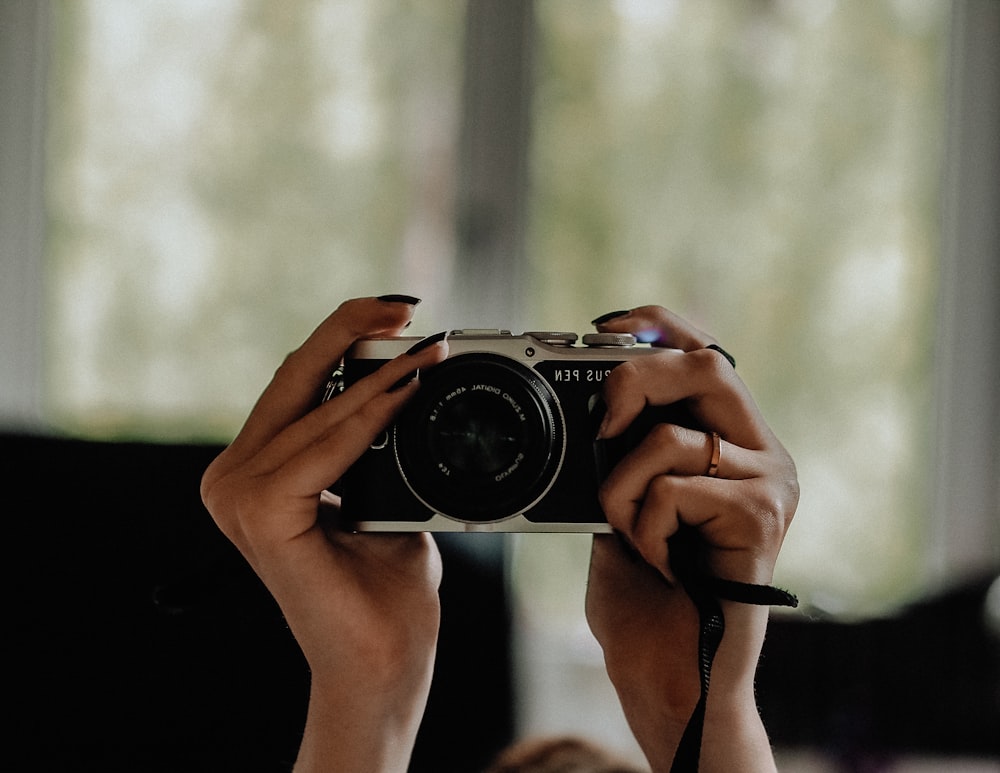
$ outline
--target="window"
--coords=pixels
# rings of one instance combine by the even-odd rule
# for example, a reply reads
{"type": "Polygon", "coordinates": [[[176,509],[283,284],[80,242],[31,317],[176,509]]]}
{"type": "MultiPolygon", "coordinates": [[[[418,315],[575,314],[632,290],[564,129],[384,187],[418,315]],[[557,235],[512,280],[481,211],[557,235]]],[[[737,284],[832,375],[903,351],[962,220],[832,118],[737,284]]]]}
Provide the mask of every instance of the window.
{"type": "MultiPolygon", "coordinates": [[[[278,361],[342,297],[404,290],[425,298],[416,324],[427,331],[466,325],[585,330],[590,318],[614,308],[660,301],[710,328],[738,358],[740,371],[799,464],[804,496],[777,577],[820,613],[862,615],[888,610],[927,588],[934,571],[956,571],[962,561],[996,562],[996,495],[976,481],[996,478],[995,399],[988,368],[997,363],[995,315],[995,194],[996,62],[996,6],[979,2],[799,2],[721,3],[620,0],[430,3],[351,0],[324,3],[221,0],[212,3],[56,2],[20,22],[50,34],[34,51],[49,54],[48,75],[6,68],[5,83],[48,83],[47,144],[3,161],[44,185],[48,217],[4,215],[34,248],[4,252],[5,315],[22,308],[15,355],[43,350],[41,413],[46,423],[75,434],[221,440],[233,434],[278,361]],[[23,258],[44,239],[44,274],[23,258]],[[38,345],[32,297],[43,308],[44,342],[38,345]],[[951,161],[946,156],[946,117],[955,123],[951,161]],[[980,330],[971,352],[958,330],[980,330]],[[975,436],[971,465],[963,440],[975,436]]],[[[511,541],[512,573],[521,624],[533,646],[521,648],[525,682],[607,690],[581,612],[588,540],[525,534],[511,541]]],[[[523,710],[530,726],[557,730],[564,693],[536,689],[523,710]]],[[[37,408],[29,378],[3,390],[37,408]]],[[[42,120],[34,89],[21,87],[30,116],[42,120]]]]}
{"type": "Polygon", "coordinates": [[[441,294],[453,248],[451,222],[462,8],[450,4],[213,2],[141,4],[101,0],[55,5],[48,175],[51,332],[48,339],[49,407],[56,422],[76,432],[228,437],[240,422],[282,356],[344,297],[372,292],[389,284],[434,300],[441,294]]]}
{"type": "Polygon", "coordinates": [[[717,335],[738,356],[739,368],[799,464],[804,498],[783,565],[789,584],[802,589],[823,563],[826,577],[812,601],[837,612],[896,600],[919,577],[924,535],[911,524],[926,517],[929,492],[921,460],[927,457],[938,243],[939,177],[944,145],[943,88],[947,8],[941,4],[715,3],[604,3],[593,14],[567,14],[563,3],[538,4],[540,34],[531,212],[534,307],[546,311],[542,327],[587,323],[587,313],[655,301],[683,310],[717,335]]]}
{"type": "MultiPolygon", "coordinates": [[[[930,409],[939,245],[939,178],[944,146],[944,80],[948,18],[946,5],[906,3],[622,3],[590,3],[591,14],[568,14],[564,3],[539,1],[529,245],[534,309],[544,313],[540,328],[581,325],[602,311],[656,301],[683,311],[713,331],[738,358],[740,371],[799,465],[803,497],[779,564],[778,582],[798,590],[817,612],[852,615],[878,613],[915,593],[925,583],[929,498],[930,409]]],[[[521,535],[514,555],[528,629],[536,633],[521,659],[526,684],[544,684],[525,707],[532,725],[560,729],[559,684],[594,690],[592,699],[573,699],[575,722],[588,722],[594,734],[608,723],[600,690],[601,661],[582,619],[569,613],[582,608],[588,542],[521,535]]]]}

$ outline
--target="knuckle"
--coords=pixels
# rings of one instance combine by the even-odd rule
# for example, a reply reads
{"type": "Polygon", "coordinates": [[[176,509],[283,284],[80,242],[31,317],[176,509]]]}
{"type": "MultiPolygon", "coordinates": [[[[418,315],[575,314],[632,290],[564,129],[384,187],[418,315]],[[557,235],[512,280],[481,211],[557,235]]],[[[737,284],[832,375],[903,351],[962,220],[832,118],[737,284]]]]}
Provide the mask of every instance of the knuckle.
{"type": "Polygon", "coordinates": [[[676,501],[678,491],[678,487],[683,484],[680,480],[671,475],[659,475],[649,482],[647,489],[647,499],[656,509],[672,508],[676,501]]]}
{"type": "Polygon", "coordinates": [[[219,469],[220,463],[218,458],[212,462],[202,475],[199,492],[202,501],[206,508],[210,511],[214,509],[215,498],[213,493],[222,473],[219,469]]]}
{"type": "Polygon", "coordinates": [[[783,501],[784,505],[782,513],[786,524],[791,522],[795,514],[800,497],[800,489],[798,480],[796,476],[792,475],[783,481],[783,486],[785,494],[783,501]]]}
{"type": "Polygon", "coordinates": [[[703,348],[691,351],[685,354],[701,378],[713,382],[725,382],[729,380],[735,371],[722,354],[715,350],[703,348]]]}
{"type": "Polygon", "coordinates": [[[229,483],[234,473],[227,465],[227,451],[223,451],[206,469],[201,479],[200,486],[200,493],[203,504],[215,520],[226,517],[229,510],[229,483]]]}
{"type": "Polygon", "coordinates": [[[786,454],[785,462],[778,473],[769,478],[766,485],[760,489],[759,496],[762,509],[769,514],[770,519],[781,528],[783,534],[794,516],[800,497],[800,488],[794,464],[786,454]]]}
{"type": "Polygon", "coordinates": [[[663,543],[667,536],[675,531],[677,526],[677,505],[681,481],[671,475],[659,475],[650,481],[647,487],[641,515],[635,529],[639,541],[658,553],[663,547],[663,543]]]}
{"type": "Polygon", "coordinates": [[[786,452],[784,456],[784,465],[785,473],[782,479],[782,483],[787,499],[788,504],[793,514],[799,502],[801,492],[796,467],[794,461],[790,455],[786,452]]]}
{"type": "Polygon", "coordinates": [[[754,543],[762,545],[780,544],[794,513],[796,498],[790,497],[787,481],[762,487],[754,496],[748,508],[751,517],[745,520],[745,527],[751,531],[754,543]]]}
{"type": "Polygon", "coordinates": [[[267,476],[262,477],[251,474],[245,465],[226,466],[225,452],[205,470],[201,484],[201,496],[206,509],[219,529],[236,547],[245,552],[249,547],[267,541],[266,522],[259,517],[260,513],[271,512],[278,504],[267,476]]]}
{"type": "Polygon", "coordinates": [[[684,448],[687,430],[677,425],[668,423],[661,423],[655,425],[647,434],[644,442],[655,446],[658,454],[684,448]]]}
{"type": "Polygon", "coordinates": [[[206,507],[220,531],[232,541],[236,542],[245,532],[245,526],[243,514],[246,509],[244,489],[228,475],[217,481],[203,496],[206,507]]]}
{"type": "Polygon", "coordinates": [[[361,308],[370,304],[371,300],[367,298],[351,298],[343,300],[334,312],[338,314],[349,314],[355,312],[361,308]]]}
{"type": "Polygon", "coordinates": [[[363,318],[366,312],[370,309],[372,304],[371,299],[365,298],[353,298],[342,301],[332,314],[328,317],[328,321],[336,321],[336,323],[344,325],[353,331],[355,328],[357,320],[363,318]]]}

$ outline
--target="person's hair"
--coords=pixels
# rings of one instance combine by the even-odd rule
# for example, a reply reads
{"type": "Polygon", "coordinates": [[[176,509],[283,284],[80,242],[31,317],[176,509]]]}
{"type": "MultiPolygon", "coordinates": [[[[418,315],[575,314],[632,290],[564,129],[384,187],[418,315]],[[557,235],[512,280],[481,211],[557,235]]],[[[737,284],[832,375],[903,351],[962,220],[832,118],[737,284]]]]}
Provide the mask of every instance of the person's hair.
{"type": "Polygon", "coordinates": [[[503,751],[484,773],[647,773],[614,756],[598,746],[581,738],[567,736],[557,738],[531,739],[519,742],[503,751]]]}

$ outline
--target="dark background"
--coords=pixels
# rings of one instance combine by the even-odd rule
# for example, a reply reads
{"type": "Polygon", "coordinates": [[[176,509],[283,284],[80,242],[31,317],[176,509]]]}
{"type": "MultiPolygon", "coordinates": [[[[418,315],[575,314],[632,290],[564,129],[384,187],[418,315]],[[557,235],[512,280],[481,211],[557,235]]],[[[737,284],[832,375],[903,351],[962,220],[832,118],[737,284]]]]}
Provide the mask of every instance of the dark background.
{"type": "MultiPolygon", "coordinates": [[[[308,679],[304,662],[271,597],[205,512],[197,491],[202,471],[220,449],[215,446],[93,442],[0,434],[8,533],[4,541],[14,613],[5,619],[9,655],[4,689],[9,717],[4,769],[23,771],[279,771],[291,768],[305,711],[308,679]]],[[[894,618],[854,623],[810,619],[805,613],[773,617],[759,673],[759,693],[766,724],[775,745],[819,749],[842,761],[844,770],[859,770],[900,753],[1000,755],[1000,657],[984,623],[984,597],[991,577],[914,606],[894,618]]],[[[514,727],[509,618],[501,550],[468,552],[459,535],[439,538],[445,564],[442,629],[435,680],[411,770],[461,773],[480,769],[512,736],[514,727]]]]}

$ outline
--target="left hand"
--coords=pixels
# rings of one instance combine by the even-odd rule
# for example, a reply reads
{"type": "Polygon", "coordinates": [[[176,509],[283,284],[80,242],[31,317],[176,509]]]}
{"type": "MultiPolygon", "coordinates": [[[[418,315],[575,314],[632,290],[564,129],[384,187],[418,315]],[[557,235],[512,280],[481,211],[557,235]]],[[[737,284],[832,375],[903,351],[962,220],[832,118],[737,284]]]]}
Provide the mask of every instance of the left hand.
{"type": "Polygon", "coordinates": [[[378,298],[359,298],[343,302],[279,368],[236,439],[204,472],[201,496],[217,524],[252,566],[276,600],[308,662],[311,674],[310,709],[295,771],[405,770],[428,694],[438,634],[441,561],[436,545],[428,534],[359,534],[340,528],[339,499],[326,491],[354,462],[420,388],[414,372],[434,366],[447,356],[447,343],[439,342],[414,354],[402,353],[322,406],[315,405],[323,382],[354,341],[369,335],[400,335],[413,314],[412,304],[378,298]]]}
{"type": "MultiPolygon", "coordinates": [[[[699,694],[697,658],[699,623],[696,607],[671,572],[668,540],[683,525],[695,530],[702,544],[705,569],[715,577],[758,584],[770,584],[780,547],[797,505],[798,488],[794,463],[767,424],[733,366],[718,352],[704,348],[715,340],[664,308],[648,305],[602,323],[601,331],[639,333],[665,350],[659,355],[633,359],[614,368],[605,386],[607,414],[600,434],[610,438],[622,433],[647,405],[668,405],[682,400],[704,432],[673,425],[659,425],[613,469],[599,492],[604,513],[618,536],[601,535],[594,540],[587,598],[587,619],[605,654],[608,670],[636,736],[656,770],[666,769],[699,694]],[[706,477],[712,453],[711,431],[721,435],[721,457],[716,477],[706,477]]],[[[722,602],[728,628],[713,669],[712,690],[706,722],[706,742],[714,729],[739,718],[738,726],[759,724],[753,699],[753,678],[767,620],[767,609],[722,602]]]]}

